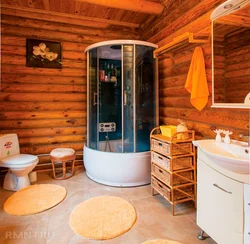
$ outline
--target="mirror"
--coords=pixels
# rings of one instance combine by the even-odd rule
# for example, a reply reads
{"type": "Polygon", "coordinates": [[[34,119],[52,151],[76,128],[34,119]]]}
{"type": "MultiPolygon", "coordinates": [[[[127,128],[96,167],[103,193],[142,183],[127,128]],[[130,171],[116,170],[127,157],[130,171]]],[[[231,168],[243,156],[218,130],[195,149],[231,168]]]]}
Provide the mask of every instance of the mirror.
{"type": "Polygon", "coordinates": [[[211,16],[212,22],[212,45],[213,79],[213,103],[212,107],[227,107],[250,108],[250,13],[250,0],[228,0],[213,11],[211,16]]]}

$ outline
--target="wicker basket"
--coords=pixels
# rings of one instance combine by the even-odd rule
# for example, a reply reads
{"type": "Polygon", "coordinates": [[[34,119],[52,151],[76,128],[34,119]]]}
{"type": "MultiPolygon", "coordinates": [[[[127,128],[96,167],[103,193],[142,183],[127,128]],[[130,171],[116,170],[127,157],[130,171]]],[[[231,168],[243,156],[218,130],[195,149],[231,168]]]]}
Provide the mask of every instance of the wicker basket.
{"type": "MultiPolygon", "coordinates": [[[[164,197],[168,199],[171,203],[172,202],[183,199],[188,197],[187,195],[181,192],[176,189],[173,190],[173,195],[170,188],[166,185],[152,176],[151,180],[152,186],[154,189],[164,197]]],[[[192,186],[186,186],[182,188],[181,189],[181,190],[186,192],[187,194],[194,195],[194,185],[190,185],[192,186]]]]}
{"type": "Polygon", "coordinates": [[[176,144],[172,143],[172,144],[165,142],[160,141],[153,139],[151,141],[151,150],[155,151],[161,154],[168,156],[180,155],[185,154],[189,154],[193,152],[193,148],[192,143],[180,143],[176,144]]]}
{"type": "Polygon", "coordinates": [[[168,171],[164,170],[157,165],[153,163],[151,171],[153,175],[157,178],[161,180],[166,184],[170,186],[175,186],[191,182],[194,180],[193,170],[191,170],[183,172],[179,172],[177,175],[169,173],[168,171]],[[182,177],[185,177],[186,178],[182,178],[182,177]],[[179,176],[183,176],[181,177],[179,176]]]}
{"type": "Polygon", "coordinates": [[[169,171],[174,171],[178,170],[185,169],[189,168],[193,166],[193,157],[191,156],[177,158],[173,158],[171,159],[167,157],[161,155],[153,151],[151,153],[151,157],[152,161],[160,165],[169,171]]]}

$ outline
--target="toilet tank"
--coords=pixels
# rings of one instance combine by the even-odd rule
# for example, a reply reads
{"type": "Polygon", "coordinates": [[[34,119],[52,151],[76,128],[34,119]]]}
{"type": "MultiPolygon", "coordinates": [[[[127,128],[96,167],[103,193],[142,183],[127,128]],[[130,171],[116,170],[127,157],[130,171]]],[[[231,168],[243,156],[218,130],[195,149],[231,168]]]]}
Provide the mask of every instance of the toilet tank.
{"type": "Polygon", "coordinates": [[[18,139],[17,134],[8,134],[4,135],[1,135],[0,138],[0,159],[5,158],[9,156],[16,155],[16,154],[20,154],[19,142],[18,139]]]}

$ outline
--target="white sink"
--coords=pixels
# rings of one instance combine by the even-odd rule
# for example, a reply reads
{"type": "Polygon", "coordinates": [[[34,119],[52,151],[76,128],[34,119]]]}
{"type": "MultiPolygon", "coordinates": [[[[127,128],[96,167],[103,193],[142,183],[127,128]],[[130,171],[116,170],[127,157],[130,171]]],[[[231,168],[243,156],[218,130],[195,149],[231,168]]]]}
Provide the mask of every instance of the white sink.
{"type": "Polygon", "coordinates": [[[201,149],[207,157],[209,157],[213,162],[214,163],[230,171],[240,174],[250,174],[250,149],[247,143],[234,140],[233,140],[231,144],[227,144],[222,142],[217,142],[214,140],[201,140],[197,141],[193,141],[193,144],[201,149]]]}

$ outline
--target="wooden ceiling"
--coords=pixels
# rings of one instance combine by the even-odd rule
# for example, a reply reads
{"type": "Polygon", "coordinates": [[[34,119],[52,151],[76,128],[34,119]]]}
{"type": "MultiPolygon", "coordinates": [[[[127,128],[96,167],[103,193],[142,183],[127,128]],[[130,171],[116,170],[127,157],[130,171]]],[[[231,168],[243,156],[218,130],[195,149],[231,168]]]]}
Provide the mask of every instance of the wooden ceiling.
{"type": "Polygon", "coordinates": [[[165,3],[173,0],[108,0],[1,0],[2,7],[6,7],[14,9],[23,9],[26,11],[34,11],[42,13],[48,13],[52,12],[57,14],[61,14],[65,16],[70,16],[82,18],[83,17],[103,19],[105,21],[110,21],[121,22],[125,26],[127,22],[129,27],[132,23],[136,28],[146,21],[153,20],[163,12],[165,3]]]}

